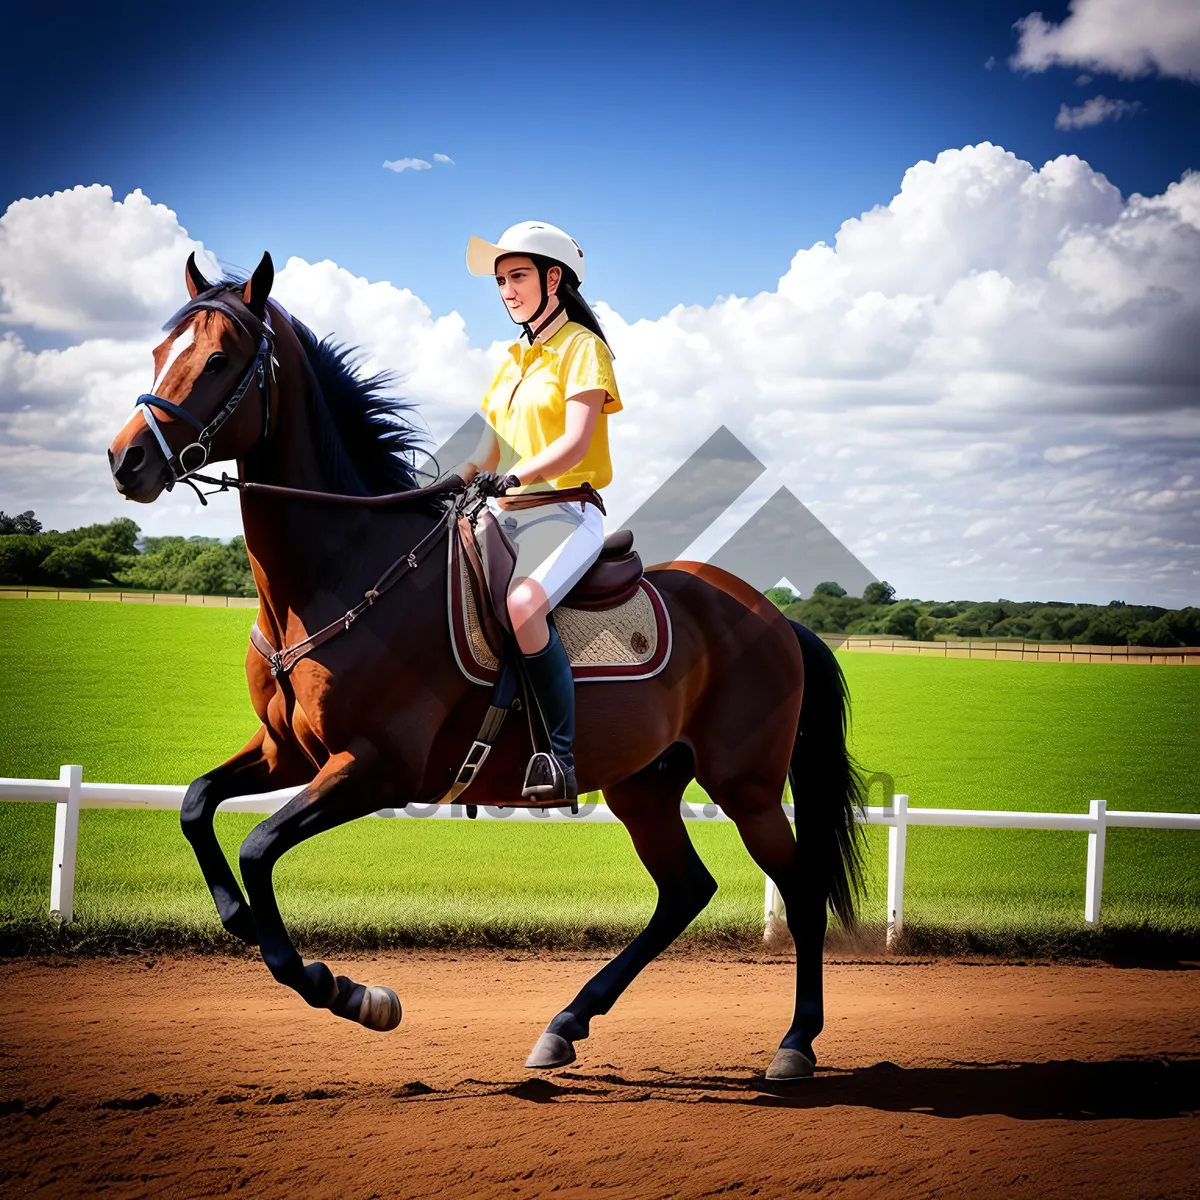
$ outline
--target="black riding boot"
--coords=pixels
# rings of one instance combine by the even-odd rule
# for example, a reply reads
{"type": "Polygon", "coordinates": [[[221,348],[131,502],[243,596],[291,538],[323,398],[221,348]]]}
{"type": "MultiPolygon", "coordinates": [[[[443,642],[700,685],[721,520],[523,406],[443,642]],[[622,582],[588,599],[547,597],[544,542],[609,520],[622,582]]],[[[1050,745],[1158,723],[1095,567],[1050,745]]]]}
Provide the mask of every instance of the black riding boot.
{"type": "Polygon", "coordinates": [[[543,799],[576,800],[578,795],[574,766],[573,744],[575,729],[575,691],[570,662],[554,624],[550,622],[550,642],[540,651],[524,657],[532,687],[545,719],[555,764],[544,753],[536,754],[530,762],[522,794],[543,799]]]}

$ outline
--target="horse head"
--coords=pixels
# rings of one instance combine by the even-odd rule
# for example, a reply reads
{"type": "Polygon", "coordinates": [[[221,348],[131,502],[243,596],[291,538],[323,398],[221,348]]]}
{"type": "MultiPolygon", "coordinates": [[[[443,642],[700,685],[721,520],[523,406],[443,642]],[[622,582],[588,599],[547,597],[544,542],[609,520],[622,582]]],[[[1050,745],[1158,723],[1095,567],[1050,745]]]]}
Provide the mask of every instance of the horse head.
{"type": "Polygon", "coordinates": [[[194,254],[189,255],[184,272],[190,300],[164,326],[169,335],[154,349],[154,379],[151,390],[138,398],[134,412],[109,447],[108,458],[116,489],[128,499],[148,504],[209,461],[241,459],[266,435],[271,415],[271,354],[273,337],[267,303],[275,274],[270,254],[266,253],[247,282],[210,284],[197,267],[194,254]]]}

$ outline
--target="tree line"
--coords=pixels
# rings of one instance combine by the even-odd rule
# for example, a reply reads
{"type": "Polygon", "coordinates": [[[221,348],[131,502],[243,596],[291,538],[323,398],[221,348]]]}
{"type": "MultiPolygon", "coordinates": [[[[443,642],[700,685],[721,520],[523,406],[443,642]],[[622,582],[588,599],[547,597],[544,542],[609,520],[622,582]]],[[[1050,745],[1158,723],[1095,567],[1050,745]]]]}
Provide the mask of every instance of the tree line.
{"type": "Polygon", "coordinates": [[[128,517],[64,532],[44,530],[32,510],[11,517],[0,511],[0,586],[8,585],[86,588],[99,584],[135,590],[242,596],[254,596],[256,592],[244,539],[239,535],[224,543],[217,538],[198,536],[141,537],[139,526],[128,517]]]}
{"type": "Polygon", "coordinates": [[[997,640],[1010,639],[1100,645],[1135,645],[1159,647],[1200,646],[1200,608],[1191,607],[1175,610],[1149,605],[1132,605],[1116,599],[1105,605],[1077,604],[1055,601],[937,601],[897,598],[891,585],[884,581],[869,584],[861,597],[852,597],[836,582],[820,582],[809,597],[802,598],[789,588],[771,588],[766,594],[791,618],[817,632],[888,636],[909,640],[931,641],[963,638],[997,640]]]}
{"type": "MultiPolygon", "coordinates": [[[[934,601],[898,598],[887,581],[871,582],[860,597],[852,597],[835,581],[819,583],[806,598],[786,587],[772,588],[765,594],[791,618],[818,632],[887,636],[924,641],[965,638],[1167,647],[1200,646],[1200,608],[1169,609],[1114,600],[1105,606],[1051,601],[934,601]]],[[[136,590],[243,596],[256,595],[244,538],[237,536],[224,543],[212,537],[141,537],[138,525],[127,517],[65,532],[45,531],[31,510],[11,517],[0,511],[0,584],[86,588],[98,583],[136,590]]]]}

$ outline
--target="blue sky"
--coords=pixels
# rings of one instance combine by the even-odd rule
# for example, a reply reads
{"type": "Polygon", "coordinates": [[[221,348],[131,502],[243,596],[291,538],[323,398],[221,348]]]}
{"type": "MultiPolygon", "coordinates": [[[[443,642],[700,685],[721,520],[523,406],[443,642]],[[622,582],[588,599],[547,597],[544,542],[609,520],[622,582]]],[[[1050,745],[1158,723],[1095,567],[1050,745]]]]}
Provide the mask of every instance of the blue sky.
{"type": "Polygon", "coordinates": [[[1200,603],[1200,359],[1200,173],[1200,69],[1200,0],[863,0],[836,5],[727,3],[524,6],[209,3],[202,7],[69,3],[12,12],[0,48],[0,103],[8,117],[0,181],[0,509],[30,509],[58,528],[132,514],[147,534],[238,532],[236,504],[198,505],[180,490],[154,505],[132,508],[115,494],[104,451],[147,385],[159,324],[182,300],[182,262],[198,241],[228,264],[249,269],[268,248],[280,269],[274,294],[313,329],[357,345],[370,369],[393,370],[437,444],[470,417],[513,329],[489,282],[465,272],[466,240],[532,217],[565,227],[588,251],[587,297],[600,303],[626,407],[611,423],[614,478],[606,496],[614,529],[722,423],[767,470],[686,555],[704,559],[785,486],[873,572],[909,596],[1200,603]],[[382,163],[411,157],[434,163],[429,170],[386,171],[382,163]]]}
{"type": "MultiPolygon", "coordinates": [[[[438,314],[459,310],[476,345],[509,335],[509,323],[486,283],[466,276],[462,251],[469,232],[494,236],[510,223],[535,216],[568,228],[589,253],[588,295],[608,302],[629,320],[772,288],[797,249],[834,236],[841,222],[893,197],[905,168],[946,148],[992,140],[1037,165],[1062,153],[1077,153],[1125,192],[1157,193],[1200,160],[1200,88],[1173,79],[1114,80],[1078,88],[1074,69],[1018,74],[1006,65],[1017,43],[1012,26],[1034,2],[919,0],[825,4],[562,5],[539,8],[491,5],[230,4],[217,0],[203,10],[156,4],[22,6],[6,19],[6,59],[0,89],[4,111],[19,114],[0,165],[0,196],[7,202],[85,183],[108,183],[119,198],[135,188],[175,210],[183,227],[228,262],[250,266],[267,247],[280,265],[290,256],[333,260],[357,274],[411,288],[438,314]],[[1053,127],[1057,108],[1099,92],[1145,106],[1125,119],[1067,132],[1053,127]],[[383,160],[449,154],[455,164],[398,174],[381,169],[383,160]]],[[[1067,5],[1041,3],[1046,19],[1061,20],[1067,5]]]]}

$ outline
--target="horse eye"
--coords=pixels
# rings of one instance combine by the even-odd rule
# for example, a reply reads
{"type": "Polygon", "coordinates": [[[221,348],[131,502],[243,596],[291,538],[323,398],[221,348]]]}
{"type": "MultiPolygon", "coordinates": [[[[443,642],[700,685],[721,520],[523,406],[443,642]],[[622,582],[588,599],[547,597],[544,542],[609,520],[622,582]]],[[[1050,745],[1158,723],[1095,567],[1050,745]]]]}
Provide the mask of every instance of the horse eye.
{"type": "Polygon", "coordinates": [[[221,370],[227,364],[227,355],[218,352],[211,355],[208,359],[203,370],[203,374],[213,374],[221,370]]]}

